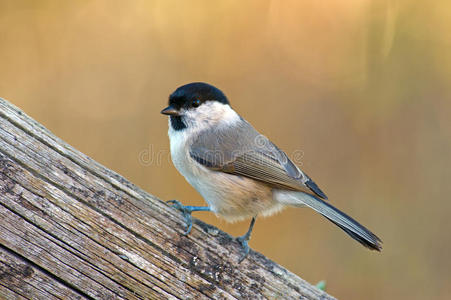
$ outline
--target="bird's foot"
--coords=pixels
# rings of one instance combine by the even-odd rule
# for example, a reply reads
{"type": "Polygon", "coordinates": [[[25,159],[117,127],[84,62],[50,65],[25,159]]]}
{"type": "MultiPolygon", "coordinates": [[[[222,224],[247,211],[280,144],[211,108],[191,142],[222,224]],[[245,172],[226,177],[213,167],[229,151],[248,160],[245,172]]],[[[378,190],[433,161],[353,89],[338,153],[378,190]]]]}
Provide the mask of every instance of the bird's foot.
{"type": "Polygon", "coordinates": [[[193,212],[189,210],[188,211],[187,206],[182,205],[178,200],[170,200],[166,202],[169,204],[173,207],[181,212],[182,212],[183,215],[185,219],[186,226],[186,230],[184,233],[184,235],[188,235],[190,232],[192,228],[192,218],[191,213],[193,212]]]}
{"type": "Polygon", "coordinates": [[[180,211],[183,215],[185,219],[186,225],[186,230],[183,235],[187,235],[190,233],[193,224],[191,215],[193,211],[210,211],[209,207],[188,206],[181,205],[183,204],[177,200],[170,200],[166,202],[176,209],[180,211]]]}
{"type": "Polygon", "coordinates": [[[241,244],[242,248],[242,254],[238,262],[239,263],[240,263],[246,258],[249,253],[249,249],[248,243],[249,237],[246,237],[246,235],[238,237],[235,239],[241,244]]]}
{"type": "Polygon", "coordinates": [[[243,253],[238,262],[239,263],[240,263],[246,258],[249,253],[250,247],[249,249],[248,242],[250,239],[251,233],[253,229],[253,227],[255,223],[256,217],[253,217],[250,224],[248,231],[242,236],[236,238],[237,241],[241,244],[243,251],[243,253]]]}

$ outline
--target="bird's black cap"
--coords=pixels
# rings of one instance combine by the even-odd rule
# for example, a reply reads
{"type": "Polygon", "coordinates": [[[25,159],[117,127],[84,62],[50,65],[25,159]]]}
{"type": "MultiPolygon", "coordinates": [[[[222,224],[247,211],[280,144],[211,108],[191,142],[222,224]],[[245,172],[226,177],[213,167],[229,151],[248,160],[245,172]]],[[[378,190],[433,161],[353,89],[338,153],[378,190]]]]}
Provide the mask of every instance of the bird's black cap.
{"type": "Polygon", "coordinates": [[[193,101],[198,100],[200,101],[200,104],[206,101],[216,101],[225,104],[230,104],[227,98],[222,91],[215,87],[209,84],[201,82],[194,82],[179,87],[170,95],[169,100],[169,105],[174,108],[179,109],[183,107],[187,108],[191,105],[193,101]]]}

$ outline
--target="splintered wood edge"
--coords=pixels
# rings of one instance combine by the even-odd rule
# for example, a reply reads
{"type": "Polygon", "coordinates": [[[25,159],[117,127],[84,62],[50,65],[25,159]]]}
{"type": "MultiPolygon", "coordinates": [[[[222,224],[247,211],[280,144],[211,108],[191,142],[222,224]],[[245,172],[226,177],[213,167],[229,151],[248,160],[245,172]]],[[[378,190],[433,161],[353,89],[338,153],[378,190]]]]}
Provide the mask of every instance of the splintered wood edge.
{"type": "Polygon", "coordinates": [[[0,195],[0,298],[91,299],[109,298],[114,299],[199,299],[335,299],[253,250],[242,263],[238,264],[241,247],[231,236],[212,226],[195,219],[192,232],[187,236],[183,235],[184,221],[180,213],[112,171],[106,168],[64,142],[13,105],[0,98],[0,195]]]}

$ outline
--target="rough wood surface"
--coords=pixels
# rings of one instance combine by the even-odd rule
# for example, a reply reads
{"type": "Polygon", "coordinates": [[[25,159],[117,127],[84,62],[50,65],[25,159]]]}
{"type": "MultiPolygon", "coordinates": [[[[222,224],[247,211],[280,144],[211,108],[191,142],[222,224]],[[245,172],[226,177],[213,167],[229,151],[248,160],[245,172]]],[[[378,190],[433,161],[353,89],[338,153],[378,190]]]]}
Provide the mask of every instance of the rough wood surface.
{"type": "Polygon", "coordinates": [[[119,175],[107,169],[62,141],[10,103],[0,98],[0,298],[11,299],[334,299],[297,276],[252,250],[247,259],[238,265],[240,247],[233,238],[216,228],[196,220],[190,236],[183,236],[184,222],[180,213],[169,207],[165,203],[135,186],[119,175]]]}

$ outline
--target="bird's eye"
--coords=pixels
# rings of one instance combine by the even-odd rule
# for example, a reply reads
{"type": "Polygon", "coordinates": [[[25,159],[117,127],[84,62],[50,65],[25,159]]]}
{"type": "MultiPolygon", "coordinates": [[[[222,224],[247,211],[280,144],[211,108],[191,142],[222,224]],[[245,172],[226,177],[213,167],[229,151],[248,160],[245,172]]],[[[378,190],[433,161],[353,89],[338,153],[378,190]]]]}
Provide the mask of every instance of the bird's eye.
{"type": "Polygon", "coordinates": [[[201,101],[198,99],[196,99],[192,101],[192,106],[196,108],[197,107],[201,105],[201,101]]]}

